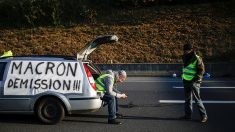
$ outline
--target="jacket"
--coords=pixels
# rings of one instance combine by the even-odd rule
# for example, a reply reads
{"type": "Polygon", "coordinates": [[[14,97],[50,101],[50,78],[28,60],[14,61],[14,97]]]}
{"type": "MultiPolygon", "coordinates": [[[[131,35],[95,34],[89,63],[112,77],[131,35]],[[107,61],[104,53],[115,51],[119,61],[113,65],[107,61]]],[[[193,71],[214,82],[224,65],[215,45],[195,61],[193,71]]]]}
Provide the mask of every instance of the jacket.
{"type": "Polygon", "coordinates": [[[197,63],[196,64],[197,71],[195,76],[191,81],[183,80],[185,82],[192,82],[190,81],[195,82],[201,82],[203,77],[204,71],[205,73],[205,67],[202,59],[199,55],[199,57],[197,57],[195,52],[193,50],[193,52],[187,55],[183,55],[183,59],[184,67],[188,66],[189,64],[195,62],[196,59],[198,59],[197,63]]]}

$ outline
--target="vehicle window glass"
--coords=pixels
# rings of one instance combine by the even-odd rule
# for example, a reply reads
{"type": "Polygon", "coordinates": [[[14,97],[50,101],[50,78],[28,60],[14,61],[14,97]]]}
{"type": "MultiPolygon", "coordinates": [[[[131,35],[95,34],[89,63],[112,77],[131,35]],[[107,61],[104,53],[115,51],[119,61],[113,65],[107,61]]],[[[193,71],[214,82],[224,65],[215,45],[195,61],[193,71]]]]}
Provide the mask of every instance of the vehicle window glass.
{"type": "Polygon", "coordinates": [[[2,81],[5,69],[6,63],[7,62],[0,62],[0,81],[2,81]]]}
{"type": "Polygon", "coordinates": [[[98,72],[96,67],[91,63],[90,63],[87,65],[89,69],[92,74],[99,74],[99,72],[98,72]]]}

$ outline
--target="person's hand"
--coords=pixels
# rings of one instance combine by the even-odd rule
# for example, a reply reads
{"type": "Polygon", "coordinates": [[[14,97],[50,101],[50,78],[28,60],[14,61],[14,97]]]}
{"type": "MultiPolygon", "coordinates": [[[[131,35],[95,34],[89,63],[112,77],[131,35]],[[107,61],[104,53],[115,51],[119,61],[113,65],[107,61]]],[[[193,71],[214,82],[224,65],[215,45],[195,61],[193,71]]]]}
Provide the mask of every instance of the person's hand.
{"type": "Polygon", "coordinates": [[[202,80],[200,79],[195,81],[197,83],[202,83],[202,80]]]}
{"type": "Polygon", "coordinates": [[[122,95],[121,93],[121,98],[125,99],[125,98],[129,97],[127,95],[123,93],[122,95]]]}
{"type": "Polygon", "coordinates": [[[198,77],[194,77],[196,78],[193,78],[193,82],[200,83],[202,82],[202,79],[198,77]]]}

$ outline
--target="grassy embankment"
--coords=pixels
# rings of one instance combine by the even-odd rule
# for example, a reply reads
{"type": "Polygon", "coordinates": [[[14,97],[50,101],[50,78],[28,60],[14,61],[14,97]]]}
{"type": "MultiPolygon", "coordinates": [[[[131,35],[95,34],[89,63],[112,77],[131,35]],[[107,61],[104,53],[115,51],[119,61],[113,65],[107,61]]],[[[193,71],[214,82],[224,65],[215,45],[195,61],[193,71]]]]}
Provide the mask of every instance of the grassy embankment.
{"type": "Polygon", "coordinates": [[[96,20],[90,23],[77,24],[73,26],[56,26],[28,28],[0,28],[0,53],[3,53],[3,51],[12,50],[15,55],[35,55],[42,54],[65,55],[74,55],[89,41],[99,35],[111,34],[115,34],[120,38],[119,43],[112,45],[103,45],[93,53],[90,57],[94,62],[99,63],[170,63],[181,62],[182,46],[186,43],[192,43],[197,49],[198,53],[202,55],[207,62],[234,62],[235,50],[235,31],[234,10],[230,8],[227,8],[228,4],[219,2],[220,3],[206,3],[190,5],[189,4],[181,5],[165,5],[149,7],[129,8],[122,9],[116,8],[112,8],[101,10],[97,10],[96,15],[96,20]]]}

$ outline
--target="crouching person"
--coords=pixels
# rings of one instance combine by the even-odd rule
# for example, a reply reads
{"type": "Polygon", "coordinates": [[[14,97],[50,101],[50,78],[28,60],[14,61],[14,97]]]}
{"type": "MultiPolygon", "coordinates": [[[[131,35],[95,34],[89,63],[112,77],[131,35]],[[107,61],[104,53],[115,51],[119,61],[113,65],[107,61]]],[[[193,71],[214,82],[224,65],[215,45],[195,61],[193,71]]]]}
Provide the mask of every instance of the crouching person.
{"type": "Polygon", "coordinates": [[[115,92],[114,86],[116,83],[120,83],[124,82],[127,76],[126,72],[123,70],[121,70],[117,72],[113,72],[113,74],[103,74],[99,77],[97,78],[96,83],[97,89],[104,92],[103,100],[108,103],[108,123],[111,124],[121,124],[121,122],[119,122],[116,120],[117,116],[117,107],[116,98],[123,99],[127,98],[127,95],[123,93],[122,94],[117,92],[115,92]]]}

